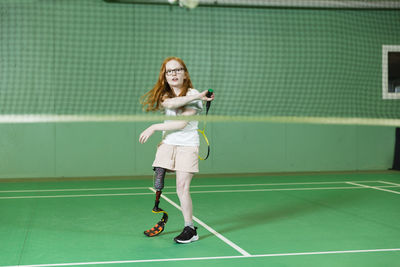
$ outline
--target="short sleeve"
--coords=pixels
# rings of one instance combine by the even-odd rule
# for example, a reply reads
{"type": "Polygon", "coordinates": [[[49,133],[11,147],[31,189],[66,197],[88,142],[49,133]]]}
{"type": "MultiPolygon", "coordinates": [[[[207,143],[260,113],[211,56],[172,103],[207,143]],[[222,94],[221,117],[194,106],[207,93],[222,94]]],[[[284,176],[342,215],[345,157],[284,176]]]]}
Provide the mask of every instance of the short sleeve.
{"type": "MultiPolygon", "coordinates": [[[[203,105],[202,100],[195,100],[191,102],[189,102],[186,106],[185,104],[185,108],[189,108],[194,109],[199,113],[203,110],[203,105]]],[[[192,95],[199,94],[199,92],[195,89],[189,89],[187,95],[192,95]]]]}

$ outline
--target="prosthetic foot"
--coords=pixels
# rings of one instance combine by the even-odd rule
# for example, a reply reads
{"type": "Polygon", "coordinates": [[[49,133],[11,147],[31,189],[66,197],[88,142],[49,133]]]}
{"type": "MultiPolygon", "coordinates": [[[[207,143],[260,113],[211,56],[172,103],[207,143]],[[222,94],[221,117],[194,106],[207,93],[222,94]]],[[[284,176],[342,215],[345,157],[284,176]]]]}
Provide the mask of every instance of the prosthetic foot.
{"type": "Polygon", "coordinates": [[[159,207],[160,199],[164,185],[164,181],[165,175],[166,170],[162,168],[156,167],[155,169],[154,167],[155,174],[155,178],[154,185],[157,191],[156,192],[156,197],[155,204],[152,210],[153,213],[162,213],[163,215],[161,219],[155,226],[148,230],[144,231],[144,234],[149,237],[157,236],[158,235],[165,230],[165,226],[168,220],[168,213],[159,207]]]}

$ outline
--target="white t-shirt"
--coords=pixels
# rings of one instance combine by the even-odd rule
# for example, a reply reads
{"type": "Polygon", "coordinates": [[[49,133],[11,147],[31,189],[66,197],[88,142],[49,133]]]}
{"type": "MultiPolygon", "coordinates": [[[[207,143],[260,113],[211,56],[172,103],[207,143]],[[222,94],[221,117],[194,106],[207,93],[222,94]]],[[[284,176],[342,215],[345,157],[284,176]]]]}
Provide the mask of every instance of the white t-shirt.
{"type": "MultiPolygon", "coordinates": [[[[199,137],[197,129],[198,129],[198,121],[189,121],[185,128],[181,130],[171,131],[163,131],[163,143],[172,145],[187,146],[199,146],[199,137]]],[[[200,113],[203,109],[203,105],[201,100],[194,100],[183,107],[185,108],[196,109],[196,115],[200,113]]],[[[165,115],[170,116],[178,116],[182,113],[182,109],[165,109],[165,115]]],[[[189,89],[186,95],[194,95],[200,93],[195,89],[189,89]]]]}

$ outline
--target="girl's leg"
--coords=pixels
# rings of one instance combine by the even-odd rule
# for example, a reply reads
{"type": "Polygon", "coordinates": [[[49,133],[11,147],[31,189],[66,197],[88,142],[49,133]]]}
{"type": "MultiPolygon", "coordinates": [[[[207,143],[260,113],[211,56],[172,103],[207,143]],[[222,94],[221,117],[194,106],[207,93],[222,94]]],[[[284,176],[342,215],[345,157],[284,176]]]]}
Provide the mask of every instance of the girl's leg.
{"type": "Polygon", "coordinates": [[[174,238],[175,242],[180,243],[189,243],[195,241],[199,239],[196,229],[193,224],[193,219],[192,200],[190,194],[190,185],[193,175],[194,174],[186,172],[182,172],[176,171],[177,182],[176,180],[177,188],[177,192],[180,202],[184,219],[185,221],[185,226],[181,234],[174,238]]]}
{"type": "Polygon", "coordinates": [[[180,171],[176,171],[176,189],[178,197],[179,198],[185,223],[185,226],[189,224],[193,225],[193,215],[192,200],[190,194],[190,186],[193,175],[192,173],[184,172],[180,171]]]}

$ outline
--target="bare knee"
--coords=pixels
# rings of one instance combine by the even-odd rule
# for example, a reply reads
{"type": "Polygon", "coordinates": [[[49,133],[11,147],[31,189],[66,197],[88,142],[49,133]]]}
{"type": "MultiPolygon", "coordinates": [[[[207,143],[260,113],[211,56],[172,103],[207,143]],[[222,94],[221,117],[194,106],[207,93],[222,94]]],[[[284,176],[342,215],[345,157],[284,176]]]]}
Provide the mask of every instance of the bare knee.
{"type": "Polygon", "coordinates": [[[180,197],[184,195],[188,192],[188,187],[184,181],[179,181],[181,182],[177,182],[176,187],[176,191],[178,196],[180,197]]]}
{"type": "Polygon", "coordinates": [[[182,197],[186,195],[189,195],[190,185],[192,177],[192,173],[177,172],[176,191],[178,195],[178,197],[182,197]]]}

